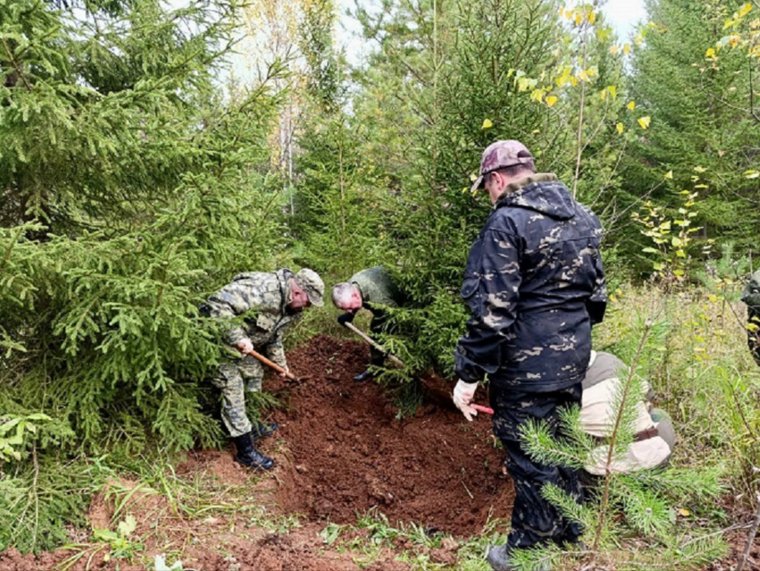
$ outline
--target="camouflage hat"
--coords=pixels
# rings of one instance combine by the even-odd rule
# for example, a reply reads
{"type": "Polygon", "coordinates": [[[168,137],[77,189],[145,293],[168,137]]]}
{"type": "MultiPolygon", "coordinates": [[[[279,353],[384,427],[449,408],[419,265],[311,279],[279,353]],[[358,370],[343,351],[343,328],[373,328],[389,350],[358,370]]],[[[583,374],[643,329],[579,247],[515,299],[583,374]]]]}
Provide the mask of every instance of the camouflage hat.
{"type": "Polygon", "coordinates": [[[533,156],[524,144],[516,140],[499,140],[488,146],[483,152],[481,160],[479,175],[471,187],[471,193],[484,186],[484,175],[499,169],[523,164],[527,165],[531,164],[533,160],[533,156]]]}
{"type": "Polygon", "coordinates": [[[303,268],[295,274],[295,279],[303,288],[307,294],[307,296],[312,305],[320,307],[324,305],[323,297],[325,287],[323,281],[315,271],[308,268],[303,268]]]}

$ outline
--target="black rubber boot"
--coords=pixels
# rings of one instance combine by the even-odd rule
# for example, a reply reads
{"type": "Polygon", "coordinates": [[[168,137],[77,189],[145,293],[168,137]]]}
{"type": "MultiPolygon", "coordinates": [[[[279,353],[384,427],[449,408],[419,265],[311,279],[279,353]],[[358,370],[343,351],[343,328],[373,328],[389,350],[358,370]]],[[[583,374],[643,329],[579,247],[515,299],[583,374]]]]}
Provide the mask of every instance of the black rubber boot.
{"type": "Polygon", "coordinates": [[[252,425],[252,430],[251,434],[254,439],[260,439],[265,438],[271,436],[274,432],[278,430],[279,426],[277,423],[273,423],[257,422],[254,421],[252,425]]]}
{"type": "Polygon", "coordinates": [[[235,437],[234,440],[237,452],[234,460],[246,467],[253,469],[269,470],[273,468],[275,464],[273,459],[264,455],[255,448],[251,432],[235,437]]]}
{"type": "Polygon", "coordinates": [[[368,370],[366,370],[354,376],[353,379],[356,382],[363,382],[373,379],[373,374],[368,370]]]}

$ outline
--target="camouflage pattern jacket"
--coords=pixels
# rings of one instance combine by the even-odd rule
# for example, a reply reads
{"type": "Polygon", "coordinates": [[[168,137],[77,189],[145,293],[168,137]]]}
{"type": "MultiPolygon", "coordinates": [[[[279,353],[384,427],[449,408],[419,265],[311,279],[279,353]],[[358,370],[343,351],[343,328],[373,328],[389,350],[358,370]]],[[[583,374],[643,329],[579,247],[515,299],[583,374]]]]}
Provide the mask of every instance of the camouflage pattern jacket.
{"type": "Polygon", "coordinates": [[[359,289],[362,296],[363,307],[376,314],[377,308],[372,306],[383,305],[392,307],[396,307],[401,304],[401,296],[390,275],[384,267],[380,266],[377,266],[359,271],[350,278],[349,282],[355,284],[359,289]]]}
{"type": "Polygon", "coordinates": [[[752,310],[756,312],[760,312],[760,269],[752,274],[743,291],[740,299],[752,310]]]}
{"type": "Polygon", "coordinates": [[[493,386],[536,392],[560,390],[583,380],[589,359],[591,346],[590,334],[591,324],[602,321],[606,304],[605,280],[599,249],[601,226],[594,214],[572,199],[566,187],[551,174],[536,174],[509,187],[496,203],[482,231],[470,250],[461,293],[471,312],[466,334],[459,340],[455,355],[456,374],[466,382],[481,381],[487,372],[493,386]]]}
{"type": "Polygon", "coordinates": [[[225,334],[225,341],[232,346],[246,337],[250,339],[255,348],[266,348],[266,352],[273,361],[282,366],[287,366],[282,341],[283,333],[288,326],[299,319],[301,314],[288,312],[287,306],[289,293],[288,280],[294,276],[289,269],[281,269],[273,273],[259,272],[249,272],[236,275],[232,282],[210,297],[203,308],[210,317],[225,318],[243,317],[244,325],[232,328],[225,334]]]}

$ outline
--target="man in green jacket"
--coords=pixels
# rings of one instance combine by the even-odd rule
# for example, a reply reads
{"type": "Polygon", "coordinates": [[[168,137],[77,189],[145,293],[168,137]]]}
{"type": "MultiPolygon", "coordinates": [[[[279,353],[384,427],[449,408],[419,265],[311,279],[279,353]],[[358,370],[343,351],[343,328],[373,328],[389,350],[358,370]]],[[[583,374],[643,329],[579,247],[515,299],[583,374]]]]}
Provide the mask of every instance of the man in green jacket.
{"type": "Polygon", "coordinates": [[[747,305],[748,311],[748,321],[747,326],[748,346],[757,364],[760,365],[760,269],[752,274],[742,293],[741,300],[747,305]]]}
{"type": "Polygon", "coordinates": [[[312,305],[323,306],[324,284],[318,273],[306,268],[295,274],[288,269],[280,269],[273,273],[253,272],[237,274],[231,282],[209,298],[200,311],[207,316],[224,319],[241,317],[243,322],[228,329],[224,339],[230,349],[230,355],[221,365],[212,383],[223,392],[222,419],[237,448],[236,461],[249,468],[269,470],[275,462],[255,449],[254,431],[245,409],[245,391],[255,392],[260,390],[264,372],[262,364],[247,353],[254,349],[263,353],[287,372],[288,366],[283,347],[283,332],[300,318],[302,310],[312,305]]]}
{"type": "MultiPolygon", "coordinates": [[[[389,317],[383,307],[399,307],[402,303],[402,295],[388,272],[383,266],[376,266],[356,272],[348,281],[336,284],[332,290],[332,300],[336,307],[346,312],[338,317],[338,322],[342,325],[352,321],[359,309],[365,308],[371,312],[373,316],[370,325],[370,331],[375,334],[381,333],[389,317]]],[[[370,364],[374,366],[382,366],[386,354],[372,346],[370,364]]],[[[354,377],[354,381],[361,382],[371,379],[373,374],[368,369],[354,377]]]]}

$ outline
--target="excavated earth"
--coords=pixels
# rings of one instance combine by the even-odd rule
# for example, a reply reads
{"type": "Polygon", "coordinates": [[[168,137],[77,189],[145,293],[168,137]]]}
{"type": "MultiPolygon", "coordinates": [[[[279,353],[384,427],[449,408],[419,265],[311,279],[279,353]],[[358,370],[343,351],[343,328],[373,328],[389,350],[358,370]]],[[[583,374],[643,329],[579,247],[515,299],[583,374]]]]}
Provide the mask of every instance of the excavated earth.
{"type": "MultiPolygon", "coordinates": [[[[479,532],[490,516],[508,518],[514,490],[502,470],[503,453],[493,444],[488,417],[469,423],[449,404],[450,385],[437,379],[426,379],[426,396],[414,416],[399,419],[391,397],[376,382],[355,383],[352,377],[363,369],[369,357],[365,344],[320,336],[288,354],[290,367],[301,379],[298,383],[270,375],[263,387],[282,403],[269,419],[281,425],[275,436],[262,442],[261,449],[275,458],[278,466],[270,473],[256,476],[232,462],[232,450],[196,450],[175,468],[178,476],[190,481],[197,474],[231,487],[250,486],[252,499],[274,516],[297,515],[302,523],[297,529],[274,531],[260,528],[254,518],[239,515],[187,518],[177,511],[165,496],[150,492],[136,482],[120,478],[112,484],[121,490],[132,490],[115,518],[115,495],[106,490],[94,497],[88,518],[93,529],[115,529],[116,523],[130,513],[138,520],[134,536],[141,539],[141,550],[131,562],[109,558],[102,544],[87,544],[88,530],[72,530],[72,543],[83,542],[74,550],[23,556],[13,549],[0,554],[0,570],[58,569],[73,554],[70,569],[141,569],[157,554],[172,554],[169,560],[181,558],[185,569],[274,571],[347,570],[362,569],[394,571],[411,568],[395,559],[396,554],[385,547],[371,562],[362,562],[354,552],[327,547],[318,534],[329,522],[348,525],[367,512],[386,517],[390,525],[417,524],[428,533],[446,532],[462,538],[479,532]]],[[[428,554],[433,562],[455,565],[457,541],[450,542],[428,554]]]]}
{"type": "MultiPolygon", "coordinates": [[[[267,524],[247,509],[221,509],[191,518],[177,508],[176,502],[140,483],[123,478],[112,480],[92,501],[88,517],[92,529],[114,529],[127,515],[135,516],[136,528],[131,537],[139,544],[132,559],[110,557],[106,542],[91,542],[90,529],[70,529],[72,548],[26,556],[12,549],[0,553],[0,571],[32,571],[64,568],[79,571],[102,569],[129,571],[152,569],[154,556],[164,553],[170,563],[181,558],[184,570],[225,571],[403,571],[413,567],[396,559],[400,550],[411,548],[448,569],[457,569],[458,540],[445,539],[438,549],[396,543],[374,551],[368,560],[362,545],[375,545],[366,528],[345,532],[338,544],[327,545],[319,533],[330,523],[351,524],[368,511],[385,516],[391,525],[415,523],[429,533],[441,531],[462,539],[480,532],[490,516],[508,519],[513,499],[512,483],[502,472],[502,452],[493,445],[489,419],[480,417],[470,424],[450,405],[450,383],[434,378],[422,378],[425,398],[413,417],[399,419],[391,398],[375,383],[355,383],[351,378],[365,366],[369,353],[363,344],[320,336],[288,354],[291,370],[303,379],[298,383],[270,376],[265,382],[265,389],[276,396],[282,405],[270,417],[281,425],[279,432],[260,446],[277,460],[277,468],[263,475],[245,470],[232,461],[232,450],[194,450],[175,468],[177,476],[190,483],[197,479],[216,484],[218,507],[251,508],[264,507],[270,520],[297,514],[300,523],[297,527],[267,524]]],[[[746,529],[729,536],[730,554],[708,567],[712,571],[733,570],[746,542],[746,529]]],[[[757,568],[758,550],[754,548],[747,568],[757,568]]]]}
{"type": "Polygon", "coordinates": [[[368,357],[366,347],[356,342],[339,342],[327,337],[317,337],[309,346],[308,351],[296,351],[290,358],[291,371],[309,376],[300,384],[273,386],[272,390],[286,403],[285,410],[276,414],[275,419],[281,426],[280,436],[285,440],[294,469],[282,474],[284,485],[278,500],[284,511],[302,513],[311,519],[347,523],[355,521],[357,514],[373,508],[385,515],[391,523],[414,522],[431,531],[443,531],[459,536],[476,534],[487,521],[489,514],[506,518],[513,498],[511,482],[502,472],[503,452],[494,446],[488,418],[479,418],[470,424],[447,400],[437,398],[440,391],[426,391],[427,397],[412,418],[400,419],[390,398],[374,382],[356,383],[351,378],[363,369],[368,357]]]}

